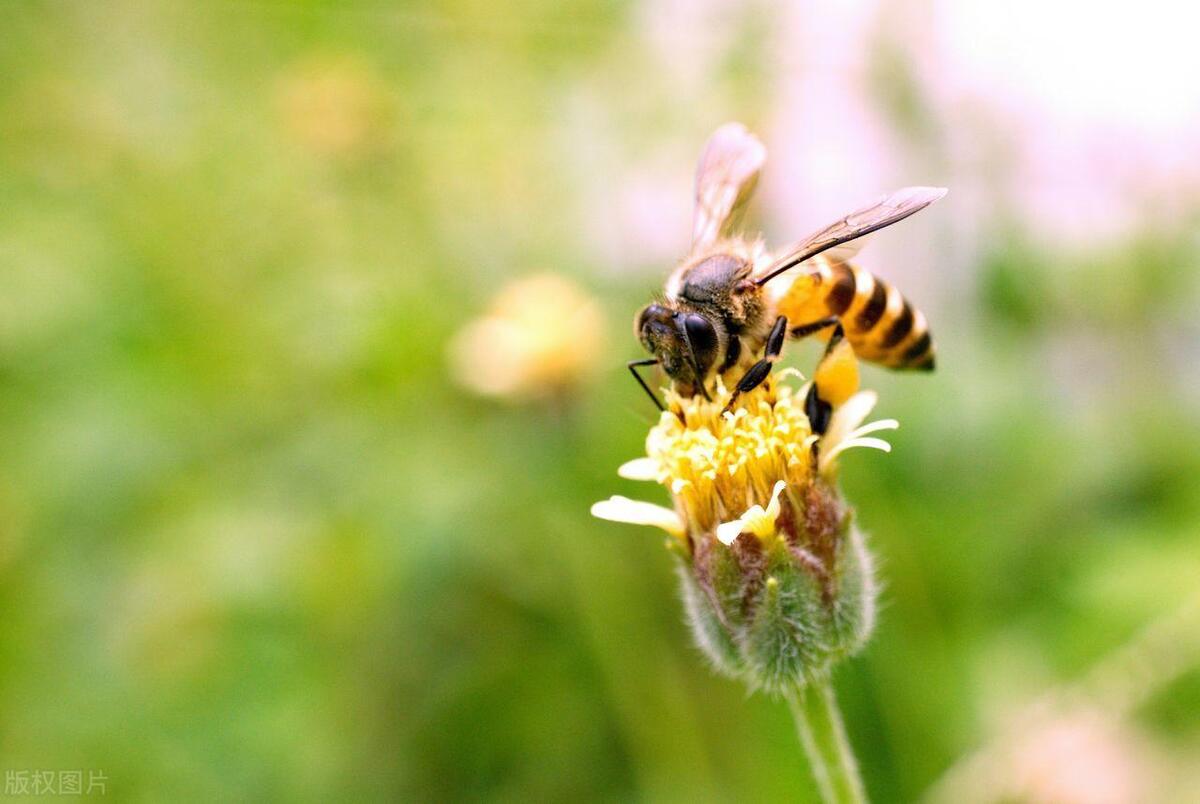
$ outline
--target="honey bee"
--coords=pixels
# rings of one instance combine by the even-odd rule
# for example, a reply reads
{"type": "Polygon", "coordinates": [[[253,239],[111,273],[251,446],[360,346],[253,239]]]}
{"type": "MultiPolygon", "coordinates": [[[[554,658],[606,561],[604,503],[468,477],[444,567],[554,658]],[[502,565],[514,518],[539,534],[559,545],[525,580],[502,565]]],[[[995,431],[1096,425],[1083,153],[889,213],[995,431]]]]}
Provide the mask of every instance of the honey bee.
{"type": "Polygon", "coordinates": [[[824,227],[772,257],[761,240],[733,234],[767,156],[763,144],[740,123],[721,126],[705,145],[697,167],[691,252],[669,277],[662,297],[643,308],[635,318],[635,334],[653,358],[629,361],[629,370],[661,410],[663,405],[636,369],[659,364],[679,394],[709,397],[709,389],[719,375],[733,391],[726,410],[733,408],[739,396],[765,382],[787,339],[824,333],[829,341],[809,390],[806,407],[814,433],[824,433],[832,410],[857,390],[857,356],[892,369],[934,369],[934,348],[925,317],[889,283],[850,263],[866,235],[907,218],[947,194],[944,188],[912,187],[899,190],[824,227]]]}

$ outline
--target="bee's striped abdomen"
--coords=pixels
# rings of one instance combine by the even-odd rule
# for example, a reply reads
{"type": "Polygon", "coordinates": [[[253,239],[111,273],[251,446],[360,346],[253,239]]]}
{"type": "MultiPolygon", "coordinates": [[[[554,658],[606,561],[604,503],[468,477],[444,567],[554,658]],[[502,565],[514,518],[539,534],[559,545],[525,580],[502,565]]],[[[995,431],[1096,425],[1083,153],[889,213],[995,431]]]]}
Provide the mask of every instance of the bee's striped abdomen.
{"type": "MultiPolygon", "coordinates": [[[[834,262],[821,258],[813,259],[814,267],[812,294],[823,301],[826,314],[839,316],[847,338],[860,358],[892,368],[932,370],[935,361],[934,348],[925,317],[895,287],[865,270],[845,262],[834,262]]],[[[793,323],[802,324],[804,317],[812,317],[812,300],[794,299],[790,295],[780,311],[792,317],[793,323]],[[798,318],[791,313],[803,311],[798,318]]]]}

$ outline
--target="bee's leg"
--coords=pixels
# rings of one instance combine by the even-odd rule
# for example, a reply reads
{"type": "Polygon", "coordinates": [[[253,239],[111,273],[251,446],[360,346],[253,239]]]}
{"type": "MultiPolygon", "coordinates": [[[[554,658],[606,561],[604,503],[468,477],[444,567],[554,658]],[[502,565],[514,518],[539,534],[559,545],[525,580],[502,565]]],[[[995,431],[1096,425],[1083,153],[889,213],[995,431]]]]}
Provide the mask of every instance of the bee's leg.
{"type": "Polygon", "coordinates": [[[838,316],[830,316],[807,324],[796,326],[789,331],[793,338],[802,338],[826,328],[838,324],[839,320],[838,316]]]}
{"type": "Polygon", "coordinates": [[[733,391],[730,399],[723,412],[731,411],[739,396],[752,390],[762,383],[769,376],[773,363],[777,361],[781,353],[787,334],[787,316],[779,316],[767,337],[764,352],[764,357],[751,366],[738,382],[733,391]]]}
{"type": "Polygon", "coordinates": [[[656,358],[647,358],[627,362],[627,367],[642,388],[652,400],[660,412],[665,410],[664,406],[657,396],[637,371],[638,367],[653,365],[657,365],[660,361],[656,358]]]}
{"type": "Polygon", "coordinates": [[[823,435],[827,429],[832,413],[832,404],[820,398],[817,385],[814,381],[810,386],[805,402],[804,408],[810,423],[811,432],[816,435],[823,435]]]}
{"type": "MultiPolygon", "coordinates": [[[[818,383],[819,377],[815,376],[810,386],[805,402],[805,412],[809,419],[812,432],[818,435],[823,434],[827,428],[832,412],[832,404],[822,396],[818,383]]],[[[828,358],[835,348],[844,339],[844,334],[839,317],[832,315],[812,322],[794,327],[789,333],[796,338],[802,338],[832,326],[836,327],[830,338],[818,368],[827,364],[828,358]]]]}
{"type": "Polygon", "coordinates": [[[805,402],[805,412],[809,419],[811,430],[814,434],[823,435],[827,429],[834,408],[841,405],[858,390],[859,380],[857,360],[840,324],[832,333],[824,353],[816,368],[805,402]]]}
{"type": "Polygon", "coordinates": [[[726,356],[721,366],[717,369],[717,374],[722,375],[736,364],[740,357],[742,346],[741,339],[737,336],[731,335],[729,341],[726,352],[726,356]]]}

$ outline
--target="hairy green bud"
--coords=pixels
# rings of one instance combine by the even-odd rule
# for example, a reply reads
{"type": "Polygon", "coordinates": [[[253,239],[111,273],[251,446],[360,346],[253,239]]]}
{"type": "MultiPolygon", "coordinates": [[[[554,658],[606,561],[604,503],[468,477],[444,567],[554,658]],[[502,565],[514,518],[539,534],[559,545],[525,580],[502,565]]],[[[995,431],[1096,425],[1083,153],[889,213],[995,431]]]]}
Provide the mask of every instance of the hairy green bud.
{"type": "Polygon", "coordinates": [[[834,487],[818,479],[799,490],[786,489],[780,496],[779,512],[772,530],[764,535],[743,531],[726,547],[714,533],[692,534],[694,550],[676,549],[685,608],[696,642],[720,672],[746,680],[752,687],[782,693],[810,680],[826,676],[832,664],[860,649],[869,637],[875,621],[876,590],[872,558],[834,487]]]}

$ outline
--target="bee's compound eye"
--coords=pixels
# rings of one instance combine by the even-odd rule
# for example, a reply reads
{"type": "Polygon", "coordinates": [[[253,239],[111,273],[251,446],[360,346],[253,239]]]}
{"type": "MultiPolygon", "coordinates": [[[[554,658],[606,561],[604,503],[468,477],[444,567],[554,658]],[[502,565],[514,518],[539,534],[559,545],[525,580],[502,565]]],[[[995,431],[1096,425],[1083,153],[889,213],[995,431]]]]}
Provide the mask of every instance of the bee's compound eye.
{"type": "Polygon", "coordinates": [[[650,351],[654,351],[651,344],[650,331],[655,323],[659,324],[660,329],[665,329],[671,327],[672,312],[657,303],[651,303],[640,311],[635,320],[634,334],[650,351]]]}
{"type": "Polygon", "coordinates": [[[636,336],[640,337],[645,325],[652,304],[641,309],[636,316],[634,324],[634,331],[636,336]]]}
{"type": "Polygon", "coordinates": [[[715,330],[711,322],[703,316],[693,313],[685,316],[683,324],[687,337],[697,361],[703,368],[707,368],[713,362],[718,346],[718,338],[715,330]]]}
{"type": "Polygon", "coordinates": [[[635,330],[639,333],[643,330],[648,321],[657,319],[662,320],[670,317],[671,313],[659,304],[655,303],[651,303],[642,309],[639,313],[635,322],[635,330]]]}

